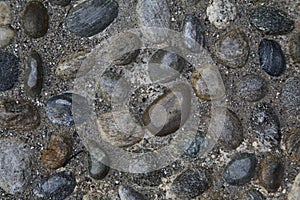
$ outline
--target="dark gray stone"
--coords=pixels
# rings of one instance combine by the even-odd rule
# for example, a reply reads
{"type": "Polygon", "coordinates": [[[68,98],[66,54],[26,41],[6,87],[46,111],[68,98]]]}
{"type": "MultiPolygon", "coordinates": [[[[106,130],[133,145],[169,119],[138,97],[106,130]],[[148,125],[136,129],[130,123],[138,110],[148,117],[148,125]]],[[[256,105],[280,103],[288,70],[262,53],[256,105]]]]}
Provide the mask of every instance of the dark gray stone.
{"type": "Polygon", "coordinates": [[[54,5],[64,6],[68,6],[66,5],[70,4],[71,0],[50,0],[50,3],[54,5]]]}
{"type": "Polygon", "coordinates": [[[10,53],[0,53],[0,91],[5,91],[11,89],[17,80],[18,78],[18,73],[19,59],[14,55],[10,53]]]}
{"type": "Polygon", "coordinates": [[[126,185],[122,185],[120,186],[119,187],[119,191],[118,189],[120,199],[123,200],[145,200],[144,196],[143,195],[132,188],[126,185]]]}
{"type": "Polygon", "coordinates": [[[288,114],[296,115],[300,115],[300,78],[296,77],[292,77],[288,79],[282,89],[282,104],[285,108],[288,114]]]}
{"type": "Polygon", "coordinates": [[[296,161],[300,161],[300,128],[291,128],[291,130],[285,135],[284,140],[285,149],[286,153],[290,156],[292,160],[296,161]]]}
{"type": "Polygon", "coordinates": [[[87,0],[80,4],[70,9],[70,10],[65,21],[66,28],[70,31],[79,36],[84,37],[89,37],[94,35],[102,31],[110,25],[118,15],[118,3],[113,0],[87,0]]]}
{"type": "Polygon", "coordinates": [[[259,7],[252,11],[249,15],[249,20],[251,24],[259,30],[266,34],[277,35],[285,34],[291,32],[294,28],[295,22],[284,12],[283,11],[276,8],[266,7],[259,7]]]}
{"type": "Polygon", "coordinates": [[[204,133],[202,132],[197,132],[194,139],[190,144],[188,148],[186,150],[183,155],[184,156],[195,158],[201,150],[205,149],[207,144],[207,140],[204,133]]]}
{"type": "Polygon", "coordinates": [[[265,198],[259,191],[254,189],[249,189],[251,190],[243,191],[240,193],[239,199],[244,200],[264,200],[265,198]]]}
{"type": "Polygon", "coordinates": [[[93,148],[89,154],[89,173],[91,177],[97,180],[100,180],[104,178],[108,173],[110,169],[107,165],[104,165],[109,162],[108,159],[108,158],[105,153],[101,150],[97,148],[93,148]],[[103,158],[100,160],[96,159],[100,157],[103,158]],[[96,157],[95,155],[96,153],[96,157]],[[103,156],[100,156],[101,155],[103,156]]]}
{"type": "Polygon", "coordinates": [[[298,32],[294,34],[290,42],[290,49],[291,55],[295,62],[300,63],[300,32],[298,32]]]}
{"type": "Polygon", "coordinates": [[[238,92],[239,96],[249,102],[252,102],[261,100],[266,94],[268,89],[267,88],[267,84],[265,80],[259,76],[255,75],[247,75],[243,77],[237,87],[238,92]]]}
{"type": "Polygon", "coordinates": [[[280,76],[284,71],[286,67],[285,57],[281,48],[280,44],[273,40],[263,39],[262,39],[259,45],[259,49],[258,49],[260,65],[263,70],[268,74],[271,76],[280,76]]]}

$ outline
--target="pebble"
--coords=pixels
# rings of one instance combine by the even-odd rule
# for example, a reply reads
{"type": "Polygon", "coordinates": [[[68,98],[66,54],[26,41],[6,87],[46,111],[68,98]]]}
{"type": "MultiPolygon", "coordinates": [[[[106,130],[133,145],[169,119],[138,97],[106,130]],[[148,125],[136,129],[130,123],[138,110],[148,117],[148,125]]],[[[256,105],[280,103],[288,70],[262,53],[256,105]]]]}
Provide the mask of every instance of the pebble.
{"type": "Polygon", "coordinates": [[[89,167],[89,173],[91,177],[97,180],[100,180],[104,178],[108,173],[110,169],[106,164],[109,163],[109,160],[107,156],[102,150],[97,147],[93,147],[95,148],[90,148],[88,161],[89,167]]]}
{"type": "Polygon", "coordinates": [[[38,182],[35,187],[33,192],[35,196],[39,199],[47,200],[48,199],[62,200],[69,196],[74,190],[75,186],[76,186],[76,182],[74,174],[71,172],[66,171],[62,171],[52,175],[38,182]]]}
{"type": "Polygon", "coordinates": [[[120,185],[118,190],[119,196],[121,200],[145,200],[145,197],[143,195],[132,188],[126,185],[120,185]]]}
{"type": "Polygon", "coordinates": [[[118,17],[119,7],[117,2],[113,0],[87,0],[71,8],[65,20],[65,25],[68,30],[73,33],[81,37],[90,37],[95,35],[101,32],[105,29],[118,17]]]}
{"type": "Polygon", "coordinates": [[[72,0],[50,0],[50,3],[54,5],[65,6],[69,5],[71,1],[72,0]]]}
{"type": "Polygon", "coordinates": [[[185,59],[173,52],[172,52],[165,50],[160,49],[154,53],[151,57],[149,62],[148,63],[148,70],[149,76],[152,82],[157,82],[164,83],[168,82],[177,78],[187,65],[185,59]]]}
{"type": "Polygon", "coordinates": [[[90,52],[83,50],[84,51],[79,51],[71,54],[61,59],[55,71],[55,74],[61,78],[66,79],[71,79],[82,76],[83,75],[87,73],[92,66],[94,66],[94,62],[90,59],[89,60],[90,52]]]}
{"type": "Polygon", "coordinates": [[[247,38],[244,32],[241,31],[237,29],[234,29],[222,35],[221,34],[220,40],[219,38],[214,46],[214,56],[217,61],[223,65],[226,66],[230,68],[238,68],[244,66],[247,62],[250,51],[250,49],[247,38]]]}
{"type": "Polygon", "coordinates": [[[6,192],[10,194],[14,194],[23,192],[26,189],[32,178],[31,165],[31,154],[29,150],[26,145],[21,142],[17,140],[11,139],[1,139],[0,142],[0,187],[6,192]]]}
{"type": "Polygon", "coordinates": [[[184,39],[184,43],[183,43],[185,47],[186,48],[191,51],[197,53],[197,52],[201,52],[203,50],[205,43],[205,31],[197,17],[191,14],[186,14],[184,17],[181,27],[181,31],[183,35],[184,39]]]}
{"type": "Polygon", "coordinates": [[[291,190],[288,195],[288,200],[299,200],[300,196],[300,174],[299,172],[295,179],[293,184],[291,190]]]}
{"type": "Polygon", "coordinates": [[[27,130],[31,130],[37,127],[40,123],[40,117],[39,113],[34,105],[27,101],[19,99],[6,98],[2,98],[0,101],[0,126],[4,128],[17,130],[21,130],[25,131],[27,130]]]}
{"type": "Polygon", "coordinates": [[[251,153],[237,153],[232,160],[228,163],[223,172],[223,176],[226,182],[230,184],[231,185],[238,185],[236,186],[244,185],[250,182],[253,177],[254,177],[256,173],[256,169],[257,161],[255,155],[251,153]]]}
{"type": "Polygon", "coordinates": [[[10,53],[0,52],[0,91],[5,91],[11,89],[17,81],[18,77],[18,72],[19,60],[15,55],[10,53]]]}
{"type": "Polygon", "coordinates": [[[182,84],[178,84],[169,89],[167,89],[164,94],[159,97],[147,107],[145,111],[142,116],[143,123],[152,134],[156,136],[165,136],[176,132],[179,128],[183,126],[187,118],[190,111],[190,102],[191,98],[190,89],[186,85],[182,84]]]}
{"type": "Polygon", "coordinates": [[[24,87],[27,94],[27,95],[34,98],[39,96],[41,92],[43,84],[43,65],[41,57],[36,51],[32,51],[28,57],[26,61],[25,68],[25,70],[24,87]]]}
{"type": "Polygon", "coordinates": [[[292,57],[295,62],[300,63],[300,32],[298,32],[294,34],[290,42],[290,52],[292,57]]]}
{"type": "Polygon", "coordinates": [[[212,184],[212,178],[211,176],[206,170],[202,169],[187,169],[176,177],[171,186],[171,191],[176,194],[176,196],[180,198],[181,199],[190,199],[198,196],[205,192],[212,184]]]}
{"type": "Polygon", "coordinates": [[[189,146],[185,151],[183,155],[184,156],[190,157],[193,158],[198,157],[196,156],[200,153],[198,152],[202,152],[206,149],[207,149],[208,142],[207,141],[204,133],[202,132],[197,132],[195,136],[195,137],[191,143],[189,143],[189,146]]]}
{"type": "Polygon", "coordinates": [[[234,20],[236,18],[237,12],[236,6],[228,0],[213,0],[207,8],[206,13],[210,22],[217,28],[219,29],[223,29],[230,25],[230,22],[234,20]]]}
{"type": "Polygon", "coordinates": [[[294,115],[300,115],[300,78],[298,77],[290,77],[286,82],[283,87],[281,92],[282,98],[281,103],[288,113],[294,115]]]}
{"type": "Polygon", "coordinates": [[[245,191],[241,191],[241,192],[238,199],[245,200],[265,200],[265,198],[258,190],[254,189],[252,189],[245,191]]]}
{"type": "Polygon", "coordinates": [[[268,74],[271,76],[280,76],[286,68],[285,57],[280,45],[280,44],[273,40],[266,39],[262,39],[259,45],[259,49],[258,50],[260,65],[263,70],[268,74]]]}
{"type": "Polygon", "coordinates": [[[292,128],[288,134],[284,137],[285,150],[287,154],[291,157],[293,161],[300,161],[300,128],[292,128]]]}
{"type": "Polygon", "coordinates": [[[144,135],[142,128],[137,124],[135,122],[132,118],[128,110],[118,110],[120,111],[115,111],[107,113],[102,114],[98,119],[99,134],[103,140],[117,147],[126,147],[134,145],[142,139],[144,135]]]}
{"type": "Polygon", "coordinates": [[[198,97],[203,100],[209,101],[211,100],[215,100],[223,98],[225,95],[225,87],[220,73],[218,69],[215,65],[211,64],[207,64],[203,66],[202,67],[195,70],[192,75],[192,80],[191,78],[193,88],[197,96],[198,97]]]}
{"type": "Polygon", "coordinates": [[[14,37],[14,30],[9,27],[0,27],[0,48],[1,48],[5,47],[11,43],[14,37]]]}
{"type": "Polygon", "coordinates": [[[51,169],[57,169],[65,165],[70,156],[71,156],[73,143],[72,138],[68,135],[67,134],[69,133],[53,133],[50,138],[49,146],[48,149],[42,151],[42,162],[44,166],[45,167],[51,169]]]}
{"type": "Polygon", "coordinates": [[[251,124],[252,128],[257,135],[260,142],[266,146],[268,147],[272,147],[274,145],[278,145],[281,139],[280,127],[280,123],[277,115],[271,104],[267,103],[258,103],[253,109],[251,113],[251,124]]]}
{"type": "Polygon", "coordinates": [[[272,155],[268,155],[261,163],[260,167],[259,176],[259,180],[262,186],[269,192],[276,192],[281,185],[281,182],[284,175],[284,164],[280,157],[278,156],[272,155]]]}
{"type": "Polygon", "coordinates": [[[26,3],[25,9],[22,16],[22,23],[24,31],[28,36],[34,38],[38,38],[42,37],[47,33],[49,26],[49,17],[47,9],[44,6],[40,1],[34,0],[26,3]]]}
{"type": "Polygon", "coordinates": [[[10,8],[9,7],[7,3],[8,2],[2,1],[0,1],[0,26],[5,26],[11,24],[12,19],[11,14],[10,8]]]}
{"type": "Polygon", "coordinates": [[[166,0],[138,0],[137,6],[136,10],[140,27],[144,37],[154,43],[160,43],[165,40],[168,35],[164,29],[169,29],[170,27],[170,12],[168,4],[166,0]]]}
{"type": "Polygon", "coordinates": [[[243,139],[243,130],[242,123],[234,112],[226,108],[219,107],[212,111],[212,113],[211,120],[209,126],[209,132],[214,139],[216,141],[226,149],[229,150],[233,150],[235,149],[242,143],[243,139]]]}
{"type": "Polygon", "coordinates": [[[109,50],[109,62],[114,64],[117,65],[125,65],[129,64],[134,61],[137,57],[139,55],[142,44],[141,40],[139,38],[136,34],[129,32],[124,32],[126,33],[122,33],[122,35],[118,35],[112,38],[110,43],[109,50]]]}
{"type": "Polygon", "coordinates": [[[283,11],[276,8],[266,7],[261,7],[254,9],[249,15],[249,20],[251,24],[252,25],[259,30],[265,34],[277,35],[281,35],[286,34],[290,32],[294,29],[295,22],[283,11]]]}
{"type": "Polygon", "coordinates": [[[257,75],[252,74],[244,76],[238,84],[237,89],[239,96],[243,99],[249,102],[253,102],[258,101],[264,98],[268,90],[266,81],[261,77],[257,75]]]}

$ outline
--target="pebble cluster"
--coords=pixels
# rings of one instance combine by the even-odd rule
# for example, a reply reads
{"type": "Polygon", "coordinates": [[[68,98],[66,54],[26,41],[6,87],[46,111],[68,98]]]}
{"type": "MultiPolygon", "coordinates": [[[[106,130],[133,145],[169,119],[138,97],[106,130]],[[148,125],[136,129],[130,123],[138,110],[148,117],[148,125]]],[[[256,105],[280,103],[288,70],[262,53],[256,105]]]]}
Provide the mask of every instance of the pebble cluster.
{"type": "MultiPolygon", "coordinates": [[[[196,12],[183,14],[180,21],[174,20],[174,9],[178,5],[170,0],[139,0],[135,1],[99,0],[46,0],[27,0],[20,16],[18,30],[13,28],[14,17],[8,2],[0,1],[0,156],[0,186],[4,198],[37,199],[110,199],[133,200],[156,199],[283,199],[296,200],[300,198],[299,188],[300,148],[300,77],[299,73],[300,49],[300,31],[296,19],[287,12],[270,6],[262,1],[251,1],[257,8],[248,10],[245,17],[250,30],[259,37],[254,44],[242,23],[238,27],[235,22],[241,18],[241,7],[231,0],[214,0],[204,3],[193,0],[180,0],[187,8],[199,5],[205,5],[202,19],[196,12]],[[192,107],[188,102],[197,103],[196,118],[200,124],[191,142],[187,143],[181,157],[169,166],[152,172],[135,175],[123,173],[109,167],[112,157],[93,140],[80,151],[76,148],[83,138],[75,137],[76,118],[72,110],[83,106],[75,100],[86,98],[69,90],[61,92],[51,85],[50,97],[44,94],[49,88],[49,64],[40,52],[32,47],[24,61],[8,49],[20,31],[31,41],[38,43],[51,34],[52,6],[66,11],[60,27],[75,39],[93,40],[98,37],[98,46],[87,50],[77,49],[67,55],[62,56],[55,65],[53,76],[67,82],[88,73],[103,53],[111,63],[109,68],[100,75],[96,86],[95,102],[100,108],[96,123],[101,139],[117,148],[132,152],[147,152],[172,142],[178,130],[185,130],[192,107]],[[114,27],[124,15],[125,5],[134,6],[134,11],[136,26],[147,40],[155,44],[163,43],[167,38],[166,29],[176,29],[184,39],[181,45],[192,54],[208,51],[212,59],[203,65],[193,66],[177,52],[166,49],[153,49],[144,47],[138,34],[130,31],[110,38],[107,52],[102,52],[102,34],[114,27]],[[58,131],[49,131],[44,138],[45,144],[37,154],[26,140],[37,137],[34,131],[41,131],[41,127],[47,127],[47,123],[58,131]],[[149,81],[138,75],[130,83],[122,82],[122,87],[118,85],[123,77],[144,66],[149,81]],[[82,191],[81,187],[90,182],[102,185],[102,193],[92,187],[90,191],[82,191]],[[85,171],[68,170],[68,164],[79,158],[83,158],[78,163],[85,171]],[[125,104],[128,109],[112,110],[114,101],[125,104]],[[210,146],[212,141],[216,143],[208,157],[202,157],[202,153],[210,146]],[[192,89],[182,84],[168,85],[185,77],[192,89]],[[19,86],[25,91],[21,97],[14,98],[14,90],[19,86]],[[229,106],[218,106],[206,112],[208,107],[221,102],[227,102],[229,106]],[[106,187],[114,187],[113,194],[105,195],[106,187]],[[207,29],[213,29],[217,35],[213,40],[207,29]],[[281,121],[291,118],[296,120],[286,125],[281,121]],[[248,115],[241,111],[245,105],[249,108],[248,115]],[[121,183],[110,180],[121,175],[121,183]],[[130,97],[129,102],[121,102],[126,95],[130,97]],[[234,75],[235,81],[230,82],[229,75],[234,75]],[[39,174],[39,167],[48,173],[39,174]],[[239,102],[240,108],[234,107],[235,101],[239,102]],[[273,90],[280,91],[274,98],[273,90]],[[132,93],[126,89],[130,87],[134,89],[132,93]],[[256,65],[250,64],[255,59],[256,65]],[[25,134],[30,136],[25,140],[25,134]],[[45,95],[46,101],[41,100],[45,95]]],[[[85,123],[86,118],[82,117],[80,123],[85,123]]],[[[131,167],[149,168],[147,166],[136,166],[131,167]]]]}

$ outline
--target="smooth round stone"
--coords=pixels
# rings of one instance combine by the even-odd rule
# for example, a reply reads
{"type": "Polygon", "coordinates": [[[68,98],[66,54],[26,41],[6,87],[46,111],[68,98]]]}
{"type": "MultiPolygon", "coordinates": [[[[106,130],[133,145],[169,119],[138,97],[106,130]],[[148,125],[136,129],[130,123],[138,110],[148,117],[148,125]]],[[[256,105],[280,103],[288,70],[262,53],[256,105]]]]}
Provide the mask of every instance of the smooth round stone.
{"type": "Polygon", "coordinates": [[[54,5],[64,6],[68,6],[66,5],[70,4],[71,0],[50,0],[50,3],[54,5]]]}
{"type": "Polygon", "coordinates": [[[182,199],[190,199],[198,196],[205,192],[212,184],[212,180],[211,176],[206,170],[202,169],[187,169],[176,177],[172,184],[171,189],[172,192],[178,197],[182,199]]]}
{"type": "Polygon", "coordinates": [[[97,180],[100,180],[104,178],[108,173],[110,169],[106,164],[109,163],[109,160],[106,154],[100,149],[96,147],[95,147],[89,150],[89,156],[88,160],[89,166],[89,173],[91,177],[97,180]]]}
{"type": "Polygon", "coordinates": [[[283,162],[279,156],[272,155],[268,155],[261,163],[260,167],[259,176],[259,180],[262,186],[269,192],[276,192],[280,186],[281,184],[282,179],[284,175],[284,164],[283,162]]]}
{"type": "Polygon", "coordinates": [[[230,184],[231,185],[245,185],[245,184],[250,182],[250,181],[254,176],[256,171],[255,170],[257,163],[257,161],[254,154],[248,153],[241,153],[234,156],[234,157],[228,164],[225,168],[223,172],[223,176],[226,182],[230,184]]]}
{"type": "Polygon", "coordinates": [[[187,65],[185,59],[173,52],[172,52],[165,50],[160,49],[154,53],[151,57],[149,62],[148,63],[148,71],[151,81],[163,83],[168,82],[177,78],[187,65]]]}
{"type": "Polygon", "coordinates": [[[145,200],[145,197],[143,195],[132,188],[126,185],[120,185],[118,190],[119,196],[121,200],[145,200]]]}
{"type": "Polygon", "coordinates": [[[195,92],[198,98],[202,99],[207,101],[220,99],[224,97],[225,95],[225,87],[220,73],[216,66],[211,64],[207,64],[193,72],[192,77],[192,85],[195,92]]]}
{"type": "Polygon", "coordinates": [[[193,52],[200,52],[203,50],[205,43],[205,31],[201,25],[201,24],[198,18],[195,16],[191,14],[187,14],[186,16],[185,14],[181,27],[181,31],[183,35],[184,39],[184,41],[183,45],[189,50],[193,52]]]}
{"type": "Polygon", "coordinates": [[[176,132],[179,128],[183,126],[187,119],[191,108],[190,106],[191,97],[190,90],[185,84],[179,84],[175,86],[174,85],[171,89],[167,89],[164,94],[159,97],[147,107],[145,111],[142,116],[142,120],[144,125],[153,135],[158,136],[165,136],[176,132]]]}
{"type": "Polygon", "coordinates": [[[10,29],[12,28],[6,27],[0,27],[0,48],[1,48],[5,47],[11,43],[14,37],[14,30],[10,29]]]}
{"type": "Polygon", "coordinates": [[[11,24],[12,19],[11,16],[11,12],[9,7],[5,1],[0,1],[0,26],[3,26],[11,24]]]}
{"type": "Polygon", "coordinates": [[[237,10],[235,5],[228,0],[213,0],[211,4],[207,7],[206,13],[210,22],[217,28],[219,29],[223,29],[229,26],[230,22],[234,20],[237,14],[237,10]]]}
{"type": "Polygon", "coordinates": [[[237,68],[241,67],[245,65],[248,59],[250,48],[246,36],[242,31],[238,30],[233,30],[228,32],[221,36],[214,46],[214,55],[217,61],[223,65],[224,65],[231,68],[237,68]]]}
{"type": "Polygon", "coordinates": [[[282,98],[281,103],[285,108],[289,114],[296,115],[300,115],[300,78],[296,77],[292,77],[288,79],[282,89],[282,98]]]}
{"type": "Polygon", "coordinates": [[[49,25],[49,17],[47,9],[44,6],[40,1],[35,0],[31,1],[30,1],[26,4],[25,9],[22,16],[22,23],[24,31],[28,36],[34,38],[38,38],[42,37],[47,33],[49,25]]]}
{"type": "Polygon", "coordinates": [[[12,194],[20,193],[24,191],[30,182],[32,177],[31,168],[31,160],[32,160],[30,151],[28,147],[24,144],[19,141],[11,139],[2,139],[0,142],[0,187],[6,192],[12,194]]]}
{"type": "Polygon", "coordinates": [[[65,165],[70,156],[71,156],[73,144],[72,138],[68,135],[67,134],[69,133],[53,133],[50,138],[49,147],[45,150],[42,151],[42,162],[45,167],[51,169],[57,169],[65,165]]]}
{"type": "Polygon", "coordinates": [[[94,66],[94,62],[93,59],[89,59],[90,55],[91,56],[90,52],[86,51],[78,51],[80,52],[73,53],[61,59],[55,71],[55,74],[61,78],[66,79],[72,79],[78,77],[79,77],[85,74],[94,66]]]}
{"type": "Polygon", "coordinates": [[[209,128],[209,132],[215,141],[216,141],[226,149],[231,150],[235,149],[242,143],[243,139],[243,128],[241,122],[237,116],[234,112],[226,108],[219,107],[212,111],[211,122],[210,120],[209,128]]]}
{"type": "Polygon", "coordinates": [[[77,108],[82,108],[82,103],[78,100],[81,100],[81,96],[75,94],[69,93],[64,93],[59,95],[51,97],[47,102],[46,105],[46,110],[47,116],[50,121],[52,121],[52,123],[64,126],[74,126],[75,124],[74,118],[72,112],[72,108],[76,109],[77,108]],[[76,102],[73,102],[74,98],[76,99],[76,102]]]}
{"type": "Polygon", "coordinates": [[[0,51],[0,91],[5,91],[11,89],[17,80],[18,78],[18,72],[19,60],[14,54],[8,53],[1,53],[0,51]]]}
{"type": "Polygon", "coordinates": [[[139,21],[139,25],[143,34],[144,37],[154,43],[160,43],[164,41],[168,35],[165,29],[169,29],[170,27],[170,13],[168,4],[166,0],[138,0],[137,6],[136,8],[137,16],[139,21]]]}
{"type": "Polygon", "coordinates": [[[202,152],[206,149],[209,144],[207,141],[207,138],[206,138],[204,133],[200,132],[197,132],[194,139],[193,140],[189,145],[189,146],[185,151],[183,155],[184,156],[193,158],[197,157],[197,155],[201,152],[202,152]]]}
{"type": "Polygon", "coordinates": [[[290,52],[292,57],[295,62],[300,63],[300,32],[298,32],[294,34],[290,42],[290,52]]]}
{"type": "Polygon", "coordinates": [[[33,191],[35,196],[39,199],[53,199],[62,200],[69,196],[74,190],[75,186],[76,186],[76,182],[74,174],[71,172],[66,171],[62,171],[52,175],[38,182],[35,187],[33,191]]]}
{"type": "Polygon", "coordinates": [[[256,75],[247,75],[242,78],[237,87],[237,90],[240,97],[245,100],[249,102],[253,102],[258,101],[265,97],[266,93],[267,89],[268,90],[266,81],[261,77],[256,75]]]}
{"type": "Polygon", "coordinates": [[[128,110],[118,110],[120,111],[115,111],[107,113],[102,114],[98,119],[98,123],[99,133],[102,139],[107,142],[117,147],[126,147],[134,145],[142,139],[144,135],[144,133],[142,129],[139,125],[135,123],[130,114],[128,110]]]}
{"type": "Polygon", "coordinates": [[[239,196],[239,199],[244,200],[265,200],[265,198],[259,191],[254,189],[249,189],[251,190],[243,191],[241,192],[239,196]]]}
{"type": "Polygon", "coordinates": [[[296,177],[292,186],[291,190],[288,195],[288,200],[299,200],[300,196],[300,172],[296,177]]]}
{"type": "Polygon", "coordinates": [[[286,153],[292,158],[292,160],[296,161],[300,161],[300,128],[292,128],[288,134],[284,137],[284,141],[285,149],[286,153]]]}
{"type": "Polygon", "coordinates": [[[277,145],[279,144],[281,139],[280,126],[279,120],[277,115],[271,104],[265,103],[258,103],[253,109],[251,113],[251,125],[253,130],[256,134],[257,135],[260,142],[268,147],[272,147],[273,145],[277,145]]]}
{"type": "Polygon", "coordinates": [[[119,7],[117,2],[113,0],[87,0],[70,9],[67,16],[65,20],[65,25],[68,30],[73,33],[81,37],[89,37],[97,34],[101,32],[109,26],[115,19],[118,15],[119,7]]]}
{"type": "Polygon", "coordinates": [[[260,65],[263,70],[268,74],[271,76],[280,76],[284,71],[286,67],[285,57],[280,45],[280,44],[273,40],[263,39],[262,39],[259,45],[259,49],[258,50],[260,65]]]}
{"type": "Polygon", "coordinates": [[[31,130],[37,127],[40,123],[40,117],[39,113],[35,107],[34,105],[27,101],[19,99],[3,98],[0,101],[0,126],[4,128],[16,130],[21,130],[25,131],[27,130],[31,130]]]}
{"type": "Polygon", "coordinates": [[[283,11],[276,8],[266,7],[261,7],[254,9],[249,15],[249,20],[251,24],[252,25],[259,30],[266,34],[277,35],[287,34],[287,33],[291,32],[294,28],[295,22],[283,11]]]}
{"type": "Polygon", "coordinates": [[[139,38],[136,34],[130,32],[126,32],[121,35],[112,38],[110,43],[109,50],[109,62],[110,62],[117,65],[125,65],[129,64],[134,61],[137,57],[139,55],[142,44],[141,40],[139,38]]]}
{"type": "Polygon", "coordinates": [[[35,51],[32,51],[28,57],[26,61],[25,68],[24,87],[27,95],[34,98],[39,96],[41,92],[43,84],[43,68],[41,56],[35,51]]]}

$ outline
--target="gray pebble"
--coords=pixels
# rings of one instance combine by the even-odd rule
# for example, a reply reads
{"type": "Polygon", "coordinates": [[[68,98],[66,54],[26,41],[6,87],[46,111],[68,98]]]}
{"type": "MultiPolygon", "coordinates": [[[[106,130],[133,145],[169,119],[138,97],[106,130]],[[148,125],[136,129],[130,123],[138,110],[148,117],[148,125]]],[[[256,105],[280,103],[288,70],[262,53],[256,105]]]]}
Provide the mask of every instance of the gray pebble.
{"type": "Polygon", "coordinates": [[[265,200],[265,198],[259,191],[254,189],[252,189],[245,191],[241,191],[240,196],[239,194],[239,199],[244,200],[265,200]]]}
{"type": "Polygon", "coordinates": [[[122,185],[120,186],[119,187],[119,191],[118,189],[120,199],[123,200],[145,200],[144,196],[143,195],[132,188],[126,185],[122,185]]]}
{"type": "Polygon", "coordinates": [[[5,47],[11,43],[13,39],[15,34],[13,29],[12,29],[9,27],[0,27],[0,48],[1,48],[5,47]]]}
{"type": "Polygon", "coordinates": [[[290,51],[291,55],[295,62],[300,63],[300,32],[298,32],[294,34],[290,42],[290,51]]]}
{"type": "Polygon", "coordinates": [[[66,5],[70,4],[71,0],[50,0],[50,3],[54,5],[64,6],[68,6],[66,5]]]}
{"type": "Polygon", "coordinates": [[[282,94],[281,102],[282,106],[286,109],[287,113],[294,115],[300,115],[300,78],[296,77],[292,77],[287,80],[282,89],[281,95],[282,94]]]}
{"type": "Polygon", "coordinates": [[[109,162],[109,160],[106,154],[100,149],[96,147],[92,148],[90,148],[89,153],[89,162],[88,160],[89,166],[89,173],[91,177],[97,180],[100,180],[104,178],[108,173],[110,169],[107,165],[109,162]]]}
{"type": "Polygon", "coordinates": [[[0,26],[7,25],[11,24],[12,19],[11,14],[10,8],[9,7],[5,1],[0,1],[0,26]]]}
{"type": "Polygon", "coordinates": [[[11,89],[14,85],[18,78],[18,72],[19,60],[14,54],[8,53],[0,52],[0,91],[5,91],[11,89]]]}

